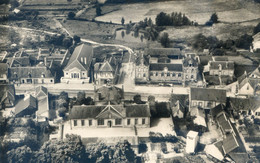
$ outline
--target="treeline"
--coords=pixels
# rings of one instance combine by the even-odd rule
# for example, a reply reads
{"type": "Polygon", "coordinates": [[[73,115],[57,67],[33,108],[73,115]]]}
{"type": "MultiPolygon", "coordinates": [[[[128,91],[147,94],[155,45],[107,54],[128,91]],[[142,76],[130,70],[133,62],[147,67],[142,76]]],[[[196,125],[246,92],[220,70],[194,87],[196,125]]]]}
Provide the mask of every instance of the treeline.
{"type": "Polygon", "coordinates": [[[157,15],[156,20],[156,25],[159,26],[175,26],[192,25],[197,25],[197,23],[193,23],[195,22],[189,20],[189,19],[186,15],[181,13],[182,12],[176,13],[178,12],[172,12],[171,14],[167,14],[163,12],[161,12],[157,15]]]}
{"type": "Polygon", "coordinates": [[[190,42],[190,43],[194,50],[195,49],[199,51],[203,51],[203,49],[209,49],[210,53],[212,53],[212,55],[225,55],[225,51],[228,50],[235,50],[236,48],[249,49],[252,43],[253,39],[251,35],[245,34],[239,37],[238,39],[234,40],[229,39],[224,41],[223,40],[219,40],[217,37],[213,36],[208,36],[208,37],[200,33],[200,34],[195,35],[193,38],[190,42]]]}

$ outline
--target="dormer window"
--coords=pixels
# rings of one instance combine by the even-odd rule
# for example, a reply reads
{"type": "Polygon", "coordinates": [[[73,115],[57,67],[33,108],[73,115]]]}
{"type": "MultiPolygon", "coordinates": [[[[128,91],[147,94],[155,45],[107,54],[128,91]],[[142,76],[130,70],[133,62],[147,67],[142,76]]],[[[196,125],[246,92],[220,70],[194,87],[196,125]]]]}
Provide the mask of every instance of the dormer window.
{"type": "Polygon", "coordinates": [[[217,66],[219,67],[219,71],[223,70],[222,69],[222,65],[220,64],[217,66]]]}
{"type": "Polygon", "coordinates": [[[28,75],[29,79],[30,78],[32,77],[30,72],[28,75]]]}
{"type": "Polygon", "coordinates": [[[45,78],[45,74],[42,73],[41,76],[43,78],[45,78]]]}
{"type": "Polygon", "coordinates": [[[164,72],[167,72],[168,70],[168,68],[166,66],[164,69],[164,72]]]}

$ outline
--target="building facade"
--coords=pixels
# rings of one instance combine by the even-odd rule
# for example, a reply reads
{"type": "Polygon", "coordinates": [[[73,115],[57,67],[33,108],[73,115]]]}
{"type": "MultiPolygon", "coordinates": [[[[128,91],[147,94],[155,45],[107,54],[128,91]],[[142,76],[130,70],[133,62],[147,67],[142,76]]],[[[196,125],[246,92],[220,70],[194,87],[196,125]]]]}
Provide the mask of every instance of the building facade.
{"type": "Polygon", "coordinates": [[[82,45],[77,46],[74,51],[67,64],[63,71],[64,73],[64,77],[61,78],[61,82],[70,83],[86,83],[90,82],[90,68],[92,63],[93,53],[93,49],[92,47],[85,44],[80,44],[82,45]]]}
{"type": "Polygon", "coordinates": [[[150,127],[150,111],[148,105],[144,104],[136,105],[110,105],[110,102],[108,105],[94,106],[73,106],[73,107],[70,111],[70,121],[71,129],[82,128],[90,128],[88,127],[100,128],[133,127],[150,127]]]}
{"type": "Polygon", "coordinates": [[[108,61],[104,61],[103,63],[96,63],[94,66],[94,76],[95,84],[100,85],[102,85],[110,83],[114,83],[115,75],[115,74],[116,69],[115,71],[114,69],[108,61]]]}
{"type": "Polygon", "coordinates": [[[234,62],[232,61],[209,61],[209,73],[210,75],[223,76],[228,76],[233,77],[234,75],[234,62]]]}

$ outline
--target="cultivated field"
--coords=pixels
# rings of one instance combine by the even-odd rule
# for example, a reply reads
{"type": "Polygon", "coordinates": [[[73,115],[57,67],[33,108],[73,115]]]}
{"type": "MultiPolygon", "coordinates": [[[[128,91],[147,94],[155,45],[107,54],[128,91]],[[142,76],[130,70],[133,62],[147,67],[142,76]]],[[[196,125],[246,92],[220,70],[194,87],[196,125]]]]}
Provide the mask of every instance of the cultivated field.
{"type": "Polygon", "coordinates": [[[162,11],[168,13],[177,12],[181,12],[188,16],[192,20],[197,22],[200,24],[204,24],[210,17],[212,13],[216,12],[219,16],[220,21],[229,22],[241,22],[260,18],[260,10],[259,6],[254,5],[249,2],[244,2],[241,0],[229,0],[231,1],[219,0],[210,1],[202,0],[198,0],[192,1],[185,0],[181,1],[172,1],[160,2],[144,3],[124,4],[120,6],[121,10],[116,11],[96,18],[97,20],[102,21],[108,22],[112,21],[114,23],[120,23],[123,16],[127,22],[131,21],[133,22],[137,22],[144,19],[146,17],[150,17],[155,20],[156,15],[162,11]]]}

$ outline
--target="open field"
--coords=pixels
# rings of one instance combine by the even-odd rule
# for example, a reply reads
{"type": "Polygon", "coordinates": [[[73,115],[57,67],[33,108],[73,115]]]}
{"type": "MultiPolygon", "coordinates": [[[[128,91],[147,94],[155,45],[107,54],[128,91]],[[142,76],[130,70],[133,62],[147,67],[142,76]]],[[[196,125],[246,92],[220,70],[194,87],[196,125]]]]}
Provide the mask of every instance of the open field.
{"type": "Polygon", "coordinates": [[[232,0],[228,1],[228,3],[224,0],[218,0],[212,1],[200,0],[192,1],[185,0],[181,1],[170,1],[160,2],[144,3],[140,3],[126,4],[120,5],[121,10],[116,11],[96,18],[96,20],[107,22],[120,23],[123,16],[126,22],[132,21],[133,22],[137,22],[144,19],[145,17],[149,17],[153,20],[155,20],[156,15],[162,11],[167,13],[178,12],[182,12],[192,20],[198,22],[199,24],[203,24],[208,21],[212,13],[216,12],[219,16],[219,20],[225,22],[241,22],[260,18],[260,5],[252,4],[249,2],[244,2],[240,0],[232,0]]]}

